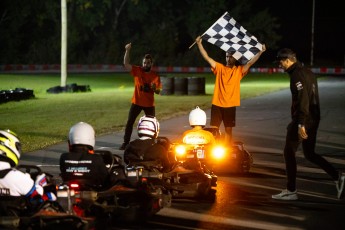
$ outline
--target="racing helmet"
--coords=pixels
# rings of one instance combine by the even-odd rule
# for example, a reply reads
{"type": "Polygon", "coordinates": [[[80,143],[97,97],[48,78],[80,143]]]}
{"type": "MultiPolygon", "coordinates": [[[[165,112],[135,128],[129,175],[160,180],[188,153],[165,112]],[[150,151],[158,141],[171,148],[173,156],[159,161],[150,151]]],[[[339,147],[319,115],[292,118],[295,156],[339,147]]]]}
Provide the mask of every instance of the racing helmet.
{"type": "Polygon", "coordinates": [[[69,135],[69,144],[72,145],[87,145],[93,148],[94,148],[95,144],[95,132],[92,126],[87,123],[83,122],[79,122],[70,128],[69,135]]]}
{"type": "Polygon", "coordinates": [[[139,121],[138,124],[137,128],[138,136],[140,137],[147,136],[145,137],[157,138],[159,133],[160,128],[158,120],[153,116],[142,116],[139,121]]]}
{"type": "Polygon", "coordinates": [[[189,117],[189,122],[190,126],[206,126],[206,113],[201,109],[197,106],[195,109],[190,112],[189,117]]]}
{"type": "Polygon", "coordinates": [[[5,130],[0,130],[0,161],[5,161],[9,163],[10,163],[11,167],[13,167],[17,166],[22,152],[21,145],[21,144],[15,133],[9,130],[3,131],[5,130]]]}

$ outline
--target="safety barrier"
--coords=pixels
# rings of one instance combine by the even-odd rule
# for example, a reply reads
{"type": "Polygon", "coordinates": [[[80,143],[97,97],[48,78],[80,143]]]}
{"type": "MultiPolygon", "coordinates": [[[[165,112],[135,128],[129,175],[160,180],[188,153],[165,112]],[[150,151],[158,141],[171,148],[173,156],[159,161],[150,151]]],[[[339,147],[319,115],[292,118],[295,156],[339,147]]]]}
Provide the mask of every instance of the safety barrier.
{"type": "Polygon", "coordinates": [[[205,77],[170,77],[162,76],[161,79],[162,84],[162,88],[161,95],[173,95],[171,94],[178,95],[204,95],[205,93],[205,77]]]}
{"type": "Polygon", "coordinates": [[[30,99],[34,98],[34,92],[32,89],[18,88],[7,90],[0,90],[0,104],[3,103],[5,103],[11,101],[18,101],[30,99]]]}
{"type": "MultiPolygon", "coordinates": [[[[31,65],[9,64],[4,65],[0,65],[0,73],[61,73],[61,68],[59,64],[45,65],[31,65]]],[[[90,73],[94,72],[101,73],[118,73],[127,72],[122,65],[102,64],[87,65],[77,64],[71,64],[67,66],[67,71],[70,73],[90,73]]],[[[210,67],[174,67],[169,66],[165,67],[153,67],[153,70],[159,73],[207,73],[211,72],[210,67]]],[[[318,74],[345,75],[345,67],[314,67],[310,69],[315,73],[318,74]]],[[[252,67],[250,70],[251,73],[284,73],[283,69],[279,68],[264,67],[260,67],[256,68],[252,67]]]]}

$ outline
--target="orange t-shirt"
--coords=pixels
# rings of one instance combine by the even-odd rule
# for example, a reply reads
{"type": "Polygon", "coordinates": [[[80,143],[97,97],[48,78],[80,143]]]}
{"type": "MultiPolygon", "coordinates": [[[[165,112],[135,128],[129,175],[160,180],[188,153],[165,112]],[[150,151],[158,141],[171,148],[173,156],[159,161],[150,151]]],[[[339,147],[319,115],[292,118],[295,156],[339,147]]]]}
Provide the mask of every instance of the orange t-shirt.
{"type": "Polygon", "coordinates": [[[151,83],[155,83],[157,89],[161,89],[162,87],[159,75],[155,72],[154,71],[146,72],[139,66],[136,66],[132,65],[132,69],[130,73],[134,78],[134,87],[135,87],[132,99],[132,103],[143,107],[151,107],[155,105],[154,102],[154,93],[151,89],[147,92],[141,89],[144,84],[148,84],[151,88],[151,83]]]}
{"type": "Polygon", "coordinates": [[[208,131],[201,129],[192,129],[184,132],[182,136],[182,142],[186,144],[213,144],[215,143],[215,139],[212,133],[208,131]]]}
{"type": "Polygon", "coordinates": [[[243,77],[248,73],[246,72],[242,74],[243,66],[235,66],[231,68],[223,65],[223,64],[216,62],[215,68],[211,68],[212,72],[215,74],[216,78],[212,103],[213,104],[220,107],[231,107],[240,106],[240,82],[243,77]]]}

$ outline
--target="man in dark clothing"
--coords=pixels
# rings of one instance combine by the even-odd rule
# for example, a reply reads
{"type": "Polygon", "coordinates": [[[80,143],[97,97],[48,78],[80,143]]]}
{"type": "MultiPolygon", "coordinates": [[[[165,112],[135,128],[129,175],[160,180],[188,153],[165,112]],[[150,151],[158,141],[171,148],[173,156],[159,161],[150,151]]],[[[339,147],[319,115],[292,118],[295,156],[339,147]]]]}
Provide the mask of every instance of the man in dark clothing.
{"type": "Polygon", "coordinates": [[[170,163],[168,155],[168,149],[162,144],[157,142],[156,138],[158,137],[159,131],[159,123],[155,117],[149,116],[144,116],[139,119],[137,130],[139,138],[130,142],[126,147],[124,154],[124,160],[127,165],[131,162],[146,161],[159,160],[163,166],[163,170],[166,171],[170,169],[170,163]]]}
{"type": "Polygon", "coordinates": [[[100,188],[103,188],[108,186],[110,182],[110,176],[107,168],[103,160],[102,156],[94,154],[95,138],[95,134],[94,130],[92,126],[88,124],[83,122],[79,122],[70,129],[68,142],[69,146],[69,153],[63,153],[60,158],[60,166],[61,176],[64,181],[68,181],[72,180],[81,179],[87,181],[87,184],[100,188]]]}
{"type": "Polygon", "coordinates": [[[296,176],[297,168],[295,155],[299,145],[302,143],[303,152],[306,159],[317,165],[325,171],[335,182],[338,194],[337,195],[339,200],[343,195],[345,176],[342,172],[337,170],[327,161],[321,156],[315,153],[316,137],[320,119],[320,108],[317,79],[309,69],[305,67],[297,60],[296,55],[292,50],[285,48],[279,51],[277,57],[280,67],[290,75],[290,90],[292,95],[291,116],[292,120],[288,126],[284,151],[284,157],[286,166],[287,182],[287,188],[280,193],[272,196],[273,199],[284,200],[296,200],[298,199],[296,187],[296,176]]]}

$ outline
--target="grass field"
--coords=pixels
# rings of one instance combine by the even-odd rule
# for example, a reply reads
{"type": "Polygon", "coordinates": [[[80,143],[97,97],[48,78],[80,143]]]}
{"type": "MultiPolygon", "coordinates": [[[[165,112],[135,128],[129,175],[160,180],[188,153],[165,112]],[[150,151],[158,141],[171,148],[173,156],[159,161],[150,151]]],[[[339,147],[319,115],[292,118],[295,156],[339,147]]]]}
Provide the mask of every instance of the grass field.
{"type": "MultiPolygon", "coordinates": [[[[74,93],[48,94],[46,90],[54,86],[60,85],[60,75],[56,74],[27,75],[7,74],[0,74],[0,90],[5,90],[17,88],[34,89],[35,99],[25,100],[17,102],[9,102],[0,104],[0,129],[10,129],[17,133],[22,143],[24,153],[34,151],[62,141],[66,141],[69,128],[74,124],[80,121],[88,122],[95,128],[97,136],[123,130],[125,125],[133,91],[133,78],[128,74],[68,74],[67,84],[76,83],[80,85],[89,85],[92,92],[74,93]]],[[[164,76],[187,77],[191,76],[206,77],[206,95],[189,96],[163,95],[156,95],[156,115],[159,121],[187,113],[196,106],[206,109],[210,108],[215,77],[211,74],[168,74],[164,76]]],[[[250,73],[242,80],[241,89],[241,99],[252,97],[289,87],[287,74],[270,74],[250,73]]]]}

